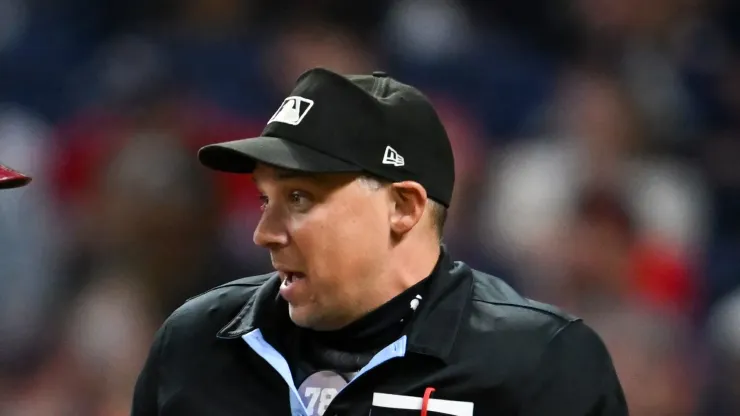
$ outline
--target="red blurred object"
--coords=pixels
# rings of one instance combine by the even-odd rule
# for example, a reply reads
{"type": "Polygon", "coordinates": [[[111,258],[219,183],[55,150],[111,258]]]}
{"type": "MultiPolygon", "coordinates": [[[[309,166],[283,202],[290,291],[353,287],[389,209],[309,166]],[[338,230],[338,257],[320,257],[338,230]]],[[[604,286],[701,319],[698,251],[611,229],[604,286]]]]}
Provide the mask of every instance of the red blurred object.
{"type": "Polygon", "coordinates": [[[651,303],[684,311],[690,310],[696,306],[698,288],[692,278],[690,268],[686,261],[679,255],[660,245],[643,242],[635,247],[632,256],[632,265],[635,278],[635,287],[636,291],[647,298],[651,303]]]}
{"type": "Polygon", "coordinates": [[[31,182],[32,179],[28,176],[27,176],[4,165],[0,165],[0,189],[5,189],[16,188],[24,186],[31,182]]]}

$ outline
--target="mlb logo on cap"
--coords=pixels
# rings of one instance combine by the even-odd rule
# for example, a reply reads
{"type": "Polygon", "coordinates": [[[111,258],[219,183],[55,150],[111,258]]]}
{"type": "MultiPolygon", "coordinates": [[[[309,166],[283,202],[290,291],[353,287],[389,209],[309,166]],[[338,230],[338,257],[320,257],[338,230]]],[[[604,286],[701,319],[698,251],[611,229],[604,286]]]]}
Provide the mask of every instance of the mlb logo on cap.
{"type": "Polygon", "coordinates": [[[303,119],[314,104],[312,100],[297,96],[292,96],[285,99],[280,107],[267,123],[279,122],[297,126],[303,119]]]}

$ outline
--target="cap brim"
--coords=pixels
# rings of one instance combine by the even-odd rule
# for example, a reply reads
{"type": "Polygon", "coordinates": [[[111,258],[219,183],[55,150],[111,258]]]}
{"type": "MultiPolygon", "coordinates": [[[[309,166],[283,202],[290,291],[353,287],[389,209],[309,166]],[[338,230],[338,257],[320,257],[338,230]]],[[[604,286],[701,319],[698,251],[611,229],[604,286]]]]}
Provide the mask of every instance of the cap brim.
{"type": "Polygon", "coordinates": [[[2,165],[0,165],[0,189],[5,189],[16,188],[24,186],[31,182],[32,179],[28,176],[2,165]]]}
{"type": "Polygon", "coordinates": [[[262,136],[254,138],[208,145],[199,150],[198,157],[201,163],[207,167],[218,171],[234,173],[252,173],[258,162],[290,170],[315,173],[360,172],[361,168],[308,147],[275,137],[262,136]]]}

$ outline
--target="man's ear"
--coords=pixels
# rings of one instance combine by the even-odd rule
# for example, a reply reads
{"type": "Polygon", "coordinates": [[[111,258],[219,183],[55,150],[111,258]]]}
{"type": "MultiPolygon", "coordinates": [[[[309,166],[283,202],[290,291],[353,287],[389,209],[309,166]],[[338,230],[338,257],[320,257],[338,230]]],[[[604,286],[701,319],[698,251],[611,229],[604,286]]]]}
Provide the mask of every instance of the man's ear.
{"type": "Polygon", "coordinates": [[[390,221],[391,229],[394,235],[401,236],[409,232],[421,219],[424,213],[427,200],[427,193],[423,186],[416,182],[410,181],[392,183],[390,191],[393,204],[390,221]]]}

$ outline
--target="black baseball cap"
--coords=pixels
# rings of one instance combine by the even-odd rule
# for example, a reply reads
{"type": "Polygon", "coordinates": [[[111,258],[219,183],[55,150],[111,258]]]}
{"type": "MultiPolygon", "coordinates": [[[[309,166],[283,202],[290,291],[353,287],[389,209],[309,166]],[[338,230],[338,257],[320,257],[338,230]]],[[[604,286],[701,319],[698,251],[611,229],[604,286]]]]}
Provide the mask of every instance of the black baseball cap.
{"type": "Polygon", "coordinates": [[[31,182],[31,178],[21,173],[6,166],[0,164],[0,189],[5,189],[16,188],[24,186],[31,182]]]}
{"type": "Polygon", "coordinates": [[[251,173],[258,162],[291,170],[315,173],[365,173],[390,181],[414,181],[424,186],[429,197],[448,207],[453,193],[455,174],[453,152],[445,129],[437,113],[427,97],[414,87],[401,83],[381,71],[368,75],[341,75],[323,68],[314,68],[300,75],[293,90],[270,119],[259,137],[208,145],[198,151],[200,163],[214,170],[235,173],[251,173]]]}

